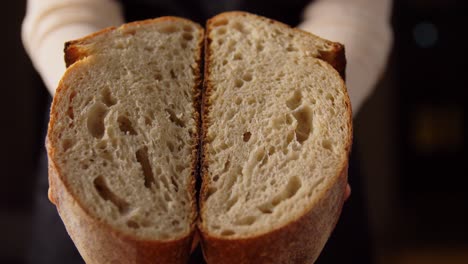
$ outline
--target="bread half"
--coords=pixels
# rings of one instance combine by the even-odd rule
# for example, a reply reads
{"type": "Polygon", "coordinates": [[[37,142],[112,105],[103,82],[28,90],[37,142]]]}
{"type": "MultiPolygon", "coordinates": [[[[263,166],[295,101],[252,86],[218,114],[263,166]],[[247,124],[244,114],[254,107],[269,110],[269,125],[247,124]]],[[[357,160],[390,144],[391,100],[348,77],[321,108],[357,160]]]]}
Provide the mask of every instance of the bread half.
{"type": "Polygon", "coordinates": [[[68,231],[86,263],[186,263],[189,255],[197,214],[194,175],[197,165],[200,88],[201,77],[199,68],[203,44],[203,29],[198,25],[187,20],[173,17],[164,17],[124,25],[118,28],[110,28],[84,38],[66,44],[65,57],[68,68],[59,85],[52,105],[47,140],[47,149],[49,158],[50,200],[55,204],[68,231]]]}
{"type": "Polygon", "coordinates": [[[350,103],[343,80],[345,62],[343,46],[263,17],[241,12],[230,12],[218,15],[208,21],[206,28],[205,70],[202,115],[202,174],[203,178],[200,202],[200,228],[204,253],[207,263],[311,263],[316,260],[338,219],[343,204],[347,177],[348,158],[352,142],[352,123],[350,103]]]}

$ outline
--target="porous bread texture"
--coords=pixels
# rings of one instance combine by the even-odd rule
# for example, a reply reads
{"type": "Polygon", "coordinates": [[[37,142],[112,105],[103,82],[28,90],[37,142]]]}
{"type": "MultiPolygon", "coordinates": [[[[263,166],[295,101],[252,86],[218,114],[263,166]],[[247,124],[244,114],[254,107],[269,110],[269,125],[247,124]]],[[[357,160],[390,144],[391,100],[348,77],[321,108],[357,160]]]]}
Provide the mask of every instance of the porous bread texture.
{"type": "MultiPolygon", "coordinates": [[[[60,179],[79,205],[98,222],[104,222],[120,232],[147,240],[173,240],[188,236],[193,230],[196,217],[196,206],[194,184],[194,174],[197,158],[198,130],[198,96],[200,49],[203,38],[203,29],[189,20],[166,18],[127,24],[119,28],[107,30],[86,38],[67,44],[66,51],[67,64],[73,63],[62,79],[53,102],[48,134],[49,157],[59,172],[60,179]]],[[[54,189],[50,196],[54,201],[54,189]]]]}
{"type": "MultiPolygon", "coordinates": [[[[243,13],[233,13],[217,16],[208,22],[205,79],[205,88],[203,116],[203,188],[201,200],[201,231],[210,237],[230,240],[253,237],[270,232],[296,220],[311,210],[338,179],[346,166],[351,142],[351,115],[349,101],[342,78],[328,63],[320,59],[325,54],[333,54],[336,44],[265,18],[243,13]]],[[[335,219],[330,219],[330,226],[334,225],[335,219]]]]}

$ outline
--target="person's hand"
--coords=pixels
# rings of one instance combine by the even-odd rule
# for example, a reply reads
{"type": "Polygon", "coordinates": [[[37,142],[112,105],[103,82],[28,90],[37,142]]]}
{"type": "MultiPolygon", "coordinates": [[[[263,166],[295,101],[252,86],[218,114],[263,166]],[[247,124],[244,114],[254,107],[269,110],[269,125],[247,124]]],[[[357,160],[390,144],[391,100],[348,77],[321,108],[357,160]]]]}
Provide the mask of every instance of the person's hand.
{"type": "Polygon", "coordinates": [[[349,184],[349,182],[346,187],[345,194],[345,201],[348,200],[349,196],[350,198],[351,192],[351,188],[349,184]]]}

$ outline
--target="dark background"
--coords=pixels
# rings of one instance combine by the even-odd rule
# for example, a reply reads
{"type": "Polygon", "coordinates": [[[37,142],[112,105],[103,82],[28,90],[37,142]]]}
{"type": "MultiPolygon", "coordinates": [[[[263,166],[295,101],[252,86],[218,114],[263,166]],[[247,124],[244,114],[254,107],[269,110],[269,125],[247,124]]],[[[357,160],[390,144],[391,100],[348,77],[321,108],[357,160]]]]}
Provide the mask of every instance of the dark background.
{"type": "MultiPolygon", "coordinates": [[[[468,162],[465,142],[467,72],[467,47],[468,1],[444,0],[395,0],[393,21],[394,47],[387,70],[369,101],[363,106],[354,123],[362,169],[365,177],[365,185],[373,240],[377,250],[376,263],[402,263],[449,264],[468,263],[468,195],[466,166],[468,162]]],[[[2,60],[0,73],[2,82],[0,102],[1,123],[0,136],[1,141],[0,154],[1,179],[0,190],[0,263],[22,263],[31,232],[31,218],[33,206],[33,191],[37,180],[34,173],[38,160],[38,153],[44,142],[43,127],[48,95],[25,53],[20,40],[20,27],[25,11],[25,1],[4,1],[0,17],[0,24],[4,26],[0,46],[2,60]]]]}

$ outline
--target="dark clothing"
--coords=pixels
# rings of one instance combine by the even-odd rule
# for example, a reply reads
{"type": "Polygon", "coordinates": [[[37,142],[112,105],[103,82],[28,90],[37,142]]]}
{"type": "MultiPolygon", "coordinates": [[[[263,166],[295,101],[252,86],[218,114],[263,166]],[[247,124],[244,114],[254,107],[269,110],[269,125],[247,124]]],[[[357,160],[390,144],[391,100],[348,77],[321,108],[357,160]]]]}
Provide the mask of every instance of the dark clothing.
{"type": "Polygon", "coordinates": [[[312,1],[310,0],[288,0],[286,1],[268,0],[174,0],[123,0],[122,3],[124,7],[125,17],[127,21],[131,21],[168,15],[173,16],[178,16],[190,19],[202,25],[205,25],[206,20],[222,12],[234,10],[245,11],[264,16],[283,22],[290,25],[295,26],[301,21],[301,15],[305,7],[312,1]]]}
{"type": "MultiPolygon", "coordinates": [[[[303,8],[312,1],[290,0],[286,1],[264,0],[249,1],[219,0],[202,0],[198,1],[186,0],[127,0],[122,2],[124,8],[126,20],[131,21],[157,17],[167,15],[185,17],[204,25],[206,19],[224,11],[233,10],[239,10],[246,11],[272,18],[293,26],[297,25],[300,21],[303,8]]],[[[359,162],[356,158],[355,146],[349,166],[349,181],[352,188],[352,197],[345,203],[341,217],[333,233],[324,250],[316,263],[321,264],[351,263],[367,264],[372,263],[369,230],[362,184],[358,166],[359,162]]],[[[71,264],[84,263],[67,234],[54,206],[47,200],[47,163],[44,149],[40,162],[38,177],[34,234],[30,263],[48,264],[63,263],[71,264]]],[[[191,263],[202,263],[202,254],[199,247],[192,256],[191,263]]]]}

